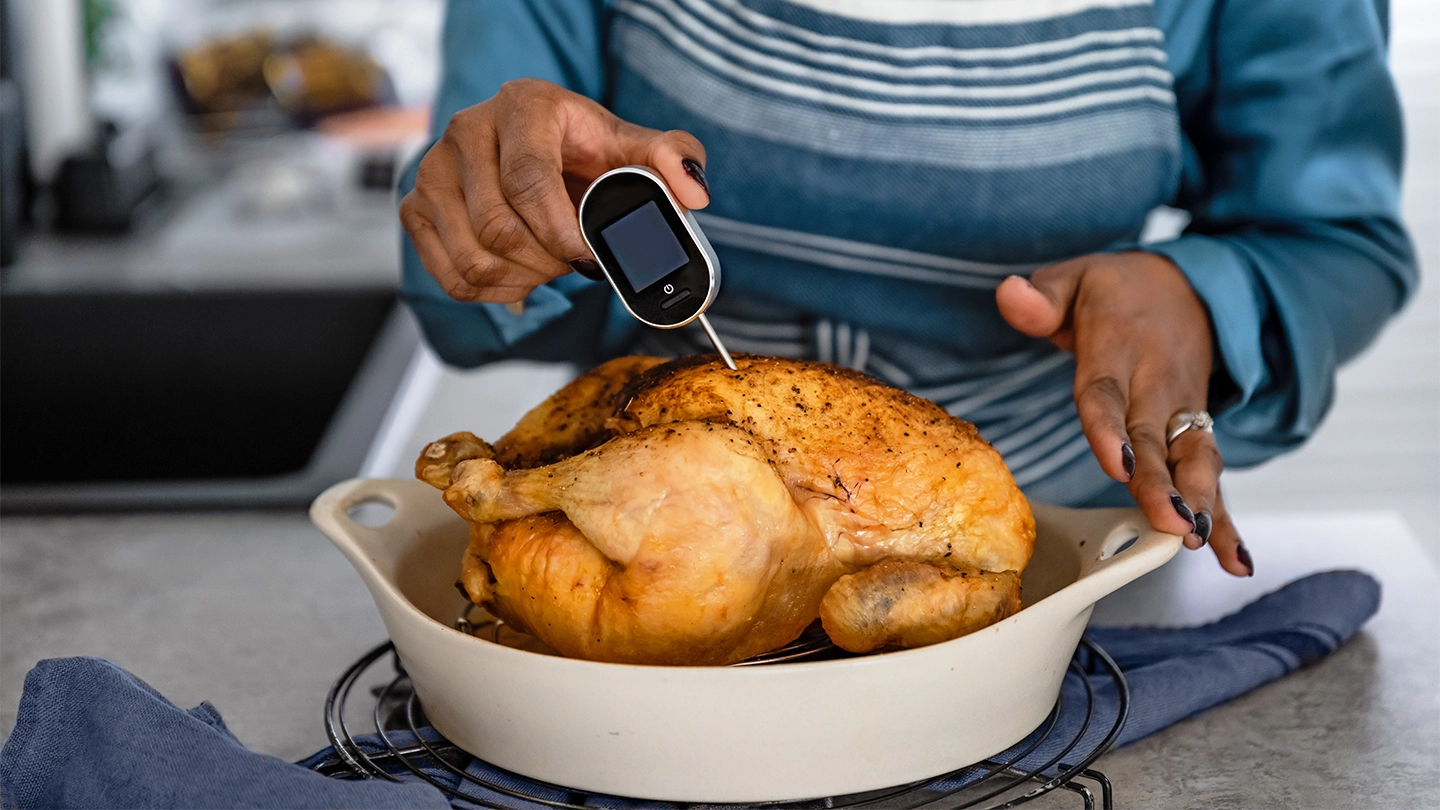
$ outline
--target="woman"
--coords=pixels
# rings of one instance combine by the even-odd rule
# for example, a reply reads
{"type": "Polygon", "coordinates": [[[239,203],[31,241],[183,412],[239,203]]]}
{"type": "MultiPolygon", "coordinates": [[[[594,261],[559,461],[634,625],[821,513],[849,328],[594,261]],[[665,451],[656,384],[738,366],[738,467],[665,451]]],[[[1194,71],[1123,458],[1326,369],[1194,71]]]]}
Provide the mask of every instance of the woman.
{"type": "Polygon", "coordinates": [[[1002,453],[1030,497],[1070,505],[1138,504],[1156,528],[1182,535],[1189,549],[1209,544],[1223,569],[1251,576],[1254,563],[1226,512],[1218,484],[1222,461],[1251,466],[1298,445],[1315,430],[1331,400],[1336,365],[1360,351],[1415,286],[1418,271],[1397,214],[1401,141],[1398,102],[1384,62],[1384,12],[1369,0],[1250,0],[694,0],[450,0],[444,36],[445,70],[435,118],[438,139],[402,183],[401,220],[408,234],[403,290],[438,353],[457,366],[514,356],[593,362],[623,352],[678,353],[704,350],[704,336],[643,330],[608,294],[576,225],[574,202],[591,179],[616,166],[645,163],[661,173],[681,203],[695,210],[723,264],[726,284],[710,318],[730,348],[845,363],[938,402],[975,424],[1002,453]],[[1183,236],[1139,244],[1148,212],[1164,204],[1191,214],[1183,236]]]}

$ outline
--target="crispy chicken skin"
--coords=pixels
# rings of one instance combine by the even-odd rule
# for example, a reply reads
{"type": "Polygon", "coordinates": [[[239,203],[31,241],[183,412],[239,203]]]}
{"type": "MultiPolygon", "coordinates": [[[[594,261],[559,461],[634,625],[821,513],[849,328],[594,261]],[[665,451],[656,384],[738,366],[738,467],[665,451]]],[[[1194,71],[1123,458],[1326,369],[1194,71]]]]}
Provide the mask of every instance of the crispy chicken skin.
{"type": "Polygon", "coordinates": [[[820,614],[825,631],[838,646],[851,651],[868,651],[885,647],[917,647],[941,642],[973,632],[1020,610],[1019,574],[1013,571],[992,572],[921,563],[885,561],[840,578],[827,592],[821,603],[820,614]]]}
{"type": "Polygon", "coordinates": [[[612,437],[605,424],[625,403],[619,399],[626,385],[637,375],[664,362],[662,358],[634,356],[615,359],[583,374],[524,416],[515,427],[495,444],[496,460],[507,469],[532,468],[555,462],[589,449],[612,437]]]}
{"type": "Polygon", "coordinates": [[[427,447],[416,464],[417,476],[443,490],[446,503],[472,523],[472,542],[463,562],[462,583],[473,600],[566,655],[602,661],[695,665],[732,663],[785,644],[819,616],[834,642],[852,651],[936,643],[983,627],[1019,609],[1019,577],[1033,549],[1034,524],[1029,507],[999,456],[969,425],[930,403],[838,366],[777,358],[738,356],[733,372],[714,358],[620,358],[583,375],[531,412],[493,448],[470,434],[454,434],[427,447]]]}
{"type": "Polygon", "coordinates": [[[556,464],[529,470],[505,471],[494,460],[469,460],[456,467],[456,483],[445,492],[446,502],[475,524],[499,524],[474,557],[487,563],[496,580],[487,606],[564,654],[598,660],[663,664],[720,664],[747,658],[791,641],[816,617],[823,594],[843,570],[798,507],[758,443],[734,426],[686,422],[648,427],[556,464]]]}

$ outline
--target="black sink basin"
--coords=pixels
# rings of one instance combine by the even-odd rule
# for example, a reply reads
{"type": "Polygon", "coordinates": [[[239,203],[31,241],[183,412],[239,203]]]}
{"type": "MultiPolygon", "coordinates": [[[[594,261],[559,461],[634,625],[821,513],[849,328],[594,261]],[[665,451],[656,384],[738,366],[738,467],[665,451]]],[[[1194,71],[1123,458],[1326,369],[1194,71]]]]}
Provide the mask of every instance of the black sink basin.
{"type": "Polygon", "coordinates": [[[0,505],[7,509],[303,504],[333,481],[356,473],[415,346],[414,332],[388,289],[355,291],[0,295],[0,505]]]}

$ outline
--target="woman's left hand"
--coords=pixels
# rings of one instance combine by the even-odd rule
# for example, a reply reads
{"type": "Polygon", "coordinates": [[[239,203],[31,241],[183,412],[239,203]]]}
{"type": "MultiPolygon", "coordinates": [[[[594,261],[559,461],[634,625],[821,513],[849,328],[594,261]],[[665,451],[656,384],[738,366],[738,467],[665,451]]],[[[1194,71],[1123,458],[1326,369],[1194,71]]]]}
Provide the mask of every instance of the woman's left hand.
{"type": "Polygon", "coordinates": [[[1076,357],[1075,399],[1085,434],[1105,473],[1125,483],[1154,528],[1184,536],[1186,546],[1197,550],[1208,541],[1223,569],[1237,576],[1253,575],[1253,563],[1225,509],[1218,484],[1223,463],[1212,433],[1187,429],[1167,447],[1166,424],[1176,412],[1204,410],[1212,367],[1212,335],[1207,311],[1179,269],[1165,257],[1143,252],[1087,255],[1039,269],[1028,280],[1013,275],[997,288],[997,303],[1007,322],[1026,335],[1047,338],[1076,357]]]}

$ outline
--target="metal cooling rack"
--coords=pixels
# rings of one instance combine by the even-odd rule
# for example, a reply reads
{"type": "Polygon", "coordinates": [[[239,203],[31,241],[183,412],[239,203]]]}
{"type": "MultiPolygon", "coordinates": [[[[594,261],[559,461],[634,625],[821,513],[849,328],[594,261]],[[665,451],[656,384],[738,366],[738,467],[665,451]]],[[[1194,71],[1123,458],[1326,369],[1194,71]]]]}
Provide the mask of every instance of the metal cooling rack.
{"type": "MultiPolygon", "coordinates": [[[[1113,809],[1112,786],[1104,774],[1088,767],[1114,744],[1129,713],[1129,688],[1122,671],[1107,653],[1088,639],[1083,639],[1069,667],[1085,686],[1084,718],[1078,731],[1043,765],[1027,770],[1016,766],[1055,735],[1064,702],[1063,692],[1034,737],[992,758],[932,779],[877,791],[818,799],[745,805],[703,805],[730,810],[819,810],[833,808],[874,808],[878,810],[959,810],[963,808],[1011,808],[1060,788],[1075,794],[1087,810],[1096,808],[1096,791],[1082,779],[1099,788],[1099,807],[1113,809]],[[1098,744],[1082,749],[1081,742],[1096,719],[1095,689],[1079,663],[1082,652],[1101,665],[1114,684],[1119,699],[1117,716],[1098,744]],[[959,789],[945,789],[944,783],[963,778],[969,780],[959,789]]],[[[472,756],[429,729],[421,736],[428,722],[391,642],[385,642],[351,665],[332,686],[325,704],[325,730],[337,754],[316,769],[325,775],[349,778],[378,778],[401,781],[388,770],[399,767],[451,796],[480,807],[504,810],[504,806],[461,793],[424,772],[439,767],[467,782],[502,795],[552,808],[593,810],[590,793],[528,780],[550,794],[566,797],[557,801],[465,772],[472,756]],[[375,754],[362,749],[344,718],[344,711],[361,676],[389,654],[396,676],[386,684],[372,689],[375,702],[371,716],[377,736],[386,749],[375,754]],[[399,746],[389,735],[397,731],[409,731],[418,744],[399,746]]],[[[754,666],[849,657],[820,633],[808,633],[785,647],[732,666],[754,666]]],[[[457,629],[497,641],[500,627],[498,622],[471,625],[468,613],[456,622],[457,629]]],[[[670,803],[677,810],[697,805],[670,803]]]]}

